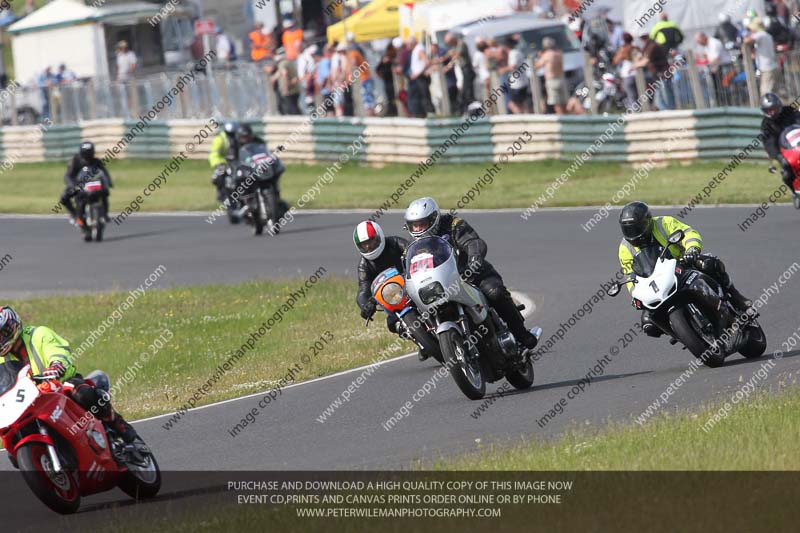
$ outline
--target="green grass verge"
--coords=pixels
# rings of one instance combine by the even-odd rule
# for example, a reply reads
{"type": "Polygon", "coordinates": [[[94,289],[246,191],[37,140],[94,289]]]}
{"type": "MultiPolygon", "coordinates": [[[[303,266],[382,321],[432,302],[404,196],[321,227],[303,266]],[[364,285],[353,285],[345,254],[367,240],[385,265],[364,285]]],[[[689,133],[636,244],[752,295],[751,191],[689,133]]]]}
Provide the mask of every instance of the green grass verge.
{"type": "Polygon", "coordinates": [[[729,415],[706,432],[702,428],[725,402],[714,403],[699,409],[655,417],[643,427],[635,423],[614,423],[597,430],[576,429],[551,442],[538,441],[526,442],[511,448],[487,447],[479,453],[439,461],[434,467],[439,470],[545,471],[618,470],[622,471],[751,470],[800,470],[800,456],[795,452],[800,436],[800,389],[793,388],[776,395],[762,393],[734,406],[729,415]]]}
{"type": "MultiPolygon", "coordinates": [[[[307,208],[378,208],[417,167],[401,164],[377,168],[349,164],[339,172],[332,183],[324,186],[307,208]]],[[[570,161],[549,160],[540,162],[508,164],[468,207],[474,208],[529,207],[569,165],[570,161]]],[[[3,176],[5,188],[14,191],[14,201],[0,204],[0,212],[50,214],[62,191],[64,163],[20,164],[3,176]]],[[[654,170],[637,184],[635,196],[654,204],[684,204],[724,167],[721,161],[704,161],[688,164],[674,163],[654,170]]],[[[167,178],[166,185],[146,199],[141,209],[145,211],[211,211],[217,207],[210,179],[210,170],[206,161],[185,161],[178,173],[167,178]]],[[[627,163],[586,163],[544,206],[605,205],[632,176],[636,169],[627,163]]],[[[394,208],[404,208],[411,199],[434,194],[442,206],[450,209],[484,175],[487,164],[446,165],[442,163],[430,169],[394,208]]],[[[764,163],[744,163],[713,191],[705,203],[761,203],[780,183],[779,179],[767,173],[764,163]]],[[[165,160],[120,160],[112,163],[110,170],[115,182],[112,198],[112,210],[119,210],[129,203],[164,169],[165,160]]],[[[291,204],[312,187],[326,171],[325,165],[291,165],[282,180],[282,194],[291,204]]],[[[788,194],[780,200],[789,201],[788,194]]]]}
{"type": "MultiPolygon", "coordinates": [[[[279,281],[255,281],[242,284],[149,290],[77,360],[76,366],[83,374],[97,368],[107,371],[115,384],[123,378],[115,396],[115,406],[131,419],[171,412],[186,402],[249,337],[251,333],[278,310],[293,291],[298,291],[305,279],[279,281]],[[146,364],[135,365],[157,339],[167,340],[166,327],[173,336],[146,364]]],[[[354,302],[354,282],[342,279],[325,278],[306,291],[306,295],[268,332],[198,401],[200,405],[270,389],[286,376],[289,368],[300,362],[303,369],[295,374],[295,380],[301,381],[369,363],[379,351],[389,346],[397,338],[387,332],[380,318],[366,330],[354,302]],[[328,330],[335,336],[316,356],[309,348],[328,330]],[[311,358],[307,365],[301,362],[305,354],[311,358]]],[[[112,313],[118,309],[128,294],[123,291],[90,295],[49,297],[45,299],[5,302],[18,310],[26,324],[49,326],[69,340],[74,350],[112,313]]],[[[412,344],[403,342],[393,354],[400,355],[413,349],[412,344]]]]}

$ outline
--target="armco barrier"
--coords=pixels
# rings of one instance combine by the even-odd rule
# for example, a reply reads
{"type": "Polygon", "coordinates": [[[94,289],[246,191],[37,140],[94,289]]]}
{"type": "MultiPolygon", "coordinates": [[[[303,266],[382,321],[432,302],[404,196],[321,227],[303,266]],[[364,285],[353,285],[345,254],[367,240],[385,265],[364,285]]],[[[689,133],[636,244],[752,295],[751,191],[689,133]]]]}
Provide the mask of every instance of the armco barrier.
{"type": "MultiPolygon", "coordinates": [[[[605,133],[604,141],[594,152],[593,160],[638,162],[654,157],[679,160],[722,159],[729,157],[751,142],[759,132],[760,116],[757,110],[742,108],[721,108],[711,110],[656,112],[627,115],[621,124],[618,116],[578,116],[528,115],[492,117],[469,123],[463,119],[349,118],[342,119],[324,118],[313,121],[306,117],[268,117],[253,126],[256,133],[263,136],[270,146],[285,145],[286,151],[280,156],[289,162],[322,162],[335,160],[359,138],[363,138],[362,149],[350,158],[370,164],[397,162],[415,164],[428,157],[449,139],[457,139],[456,144],[447,148],[439,159],[439,163],[495,162],[523,132],[527,131],[532,138],[515,157],[516,162],[546,159],[571,159],[582,153],[605,133]],[[669,153],[661,153],[663,141],[676,138],[669,153]]],[[[136,123],[119,120],[86,121],[74,126],[53,126],[39,139],[31,140],[35,126],[3,127],[0,131],[0,156],[7,158],[14,153],[15,161],[26,162],[65,159],[76,150],[80,139],[93,139],[100,157],[124,137],[128,144],[118,158],[150,158],[165,159],[184,150],[188,142],[195,144],[196,150],[187,156],[195,159],[206,158],[211,144],[211,136],[198,146],[193,137],[209,122],[205,120],[177,120],[150,123],[143,131],[134,136],[129,133],[136,123]]]]}

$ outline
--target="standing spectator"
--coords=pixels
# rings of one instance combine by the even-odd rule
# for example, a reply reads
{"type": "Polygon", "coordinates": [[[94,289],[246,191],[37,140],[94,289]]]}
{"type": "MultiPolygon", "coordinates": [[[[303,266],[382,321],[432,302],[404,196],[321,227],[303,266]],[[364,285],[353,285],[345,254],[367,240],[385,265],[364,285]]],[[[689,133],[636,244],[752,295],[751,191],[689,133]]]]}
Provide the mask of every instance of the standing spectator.
{"type": "Polygon", "coordinates": [[[727,13],[721,13],[719,16],[719,24],[715,32],[714,37],[720,40],[727,49],[730,49],[739,46],[740,36],[739,29],[732,23],[730,15],[727,13]]]}
{"type": "Polygon", "coordinates": [[[620,76],[626,95],[626,107],[630,109],[638,100],[639,96],[636,84],[636,70],[635,63],[641,59],[642,53],[640,49],[633,44],[633,36],[626,31],[623,35],[623,44],[613,58],[613,65],[618,67],[620,76]]]}
{"type": "Polygon", "coordinates": [[[360,49],[353,40],[348,46],[347,56],[349,68],[347,74],[348,85],[352,86],[356,78],[360,80],[362,95],[362,100],[365,116],[374,116],[375,99],[374,94],[374,80],[373,80],[370,67],[363,55],[360,49]]]}
{"type": "Polygon", "coordinates": [[[300,55],[297,61],[297,67],[298,73],[305,96],[305,108],[309,113],[315,106],[315,76],[318,65],[322,55],[317,45],[311,45],[305,49],[300,55]]]}
{"type": "Polygon", "coordinates": [[[775,46],[772,36],[766,32],[762,22],[759,18],[754,18],[749,23],[748,28],[751,33],[744,38],[743,42],[748,45],[753,44],[755,48],[756,62],[761,75],[760,84],[760,91],[761,95],[773,92],[777,92],[780,85],[780,73],[775,52],[775,46]]]}
{"type": "Polygon", "coordinates": [[[136,68],[138,60],[136,54],[129,48],[128,44],[125,40],[121,40],[116,46],[117,81],[122,82],[128,81],[132,78],[136,68]]]}
{"type": "Polygon", "coordinates": [[[731,57],[721,41],[713,37],[709,37],[705,32],[696,33],[695,39],[706,59],[713,85],[716,103],[721,106],[729,105],[727,92],[724,86],[724,81],[726,77],[732,70],[732,62],[731,57]]]}
{"type": "Polygon", "coordinates": [[[43,102],[43,110],[42,114],[43,118],[49,119],[51,115],[50,102],[50,92],[52,88],[56,86],[57,83],[54,75],[53,75],[51,67],[48,66],[36,79],[37,86],[40,90],[43,102]]]}
{"type": "Polygon", "coordinates": [[[452,32],[448,32],[445,36],[445,43],[451,47],[451,64],[445,67],[451,69],[458,69],[461,73],[461,83],[460,92],[458,100],[458,108],[463,115],[467,112],[469,104],[475,100],[474,87],[476,75],[470,55],[468,47],[464,39],[457,36],[452,32]]]}
{"type": "Polygon", "coordinates": [[[503,74],[507,74],[509,93],[509,100],[508,105],[512,114],[522,114],[530,112],[530,105],[531,98],[528,81],[530,73],[530,66],[526,69],[522,68],[525,62],[525,58],[522,51],[519,46],[519,35],[514,35],[506,38],[506,45],[509,49],[508,60],[508,64],[503,74]]]}
{"type": "Polygon", "coordinates": [[[656,89],[655,95],[657,107],[661,110],[670,110],[675,109],[675,96],[671,81],[668,77],[669,67],[667,50],[650,38],[649,34],[644,33],[640,37],[643,43],[642,56],[634,65],[636,68],[643,67],[647,68],[651,81],[655,83],[656,89]]]}
{"type": "Polygon", "coordinates": [[[345,43],[339,43],[336,47],[336,52],[332,59],[331,76],[330,74],[332,88],[334,97],[334,107],[336,116],[341,117],[345,116],[348,88],[346,82],[347,56],[346,57],[347,47],[345,43]]]}
{"type": "Polygon", "coordinates": [[[389,43],[381,58],[380,64],[376,67],[376,75],[383,81],[387,103],[386,116],[393,117],[398,116],[398,111],[395,99],[396,95],[394,83],[393,67],[398,53],[397,48],[402,46],[402,42],[398,36],[393,41],[389,43]]]}
{"type": "Polygon", "coordinates": [[[488,95],[490,83],[490,78],[489,63],[485,52],[488,50],[489,46],[486,40],[479,36],[476,40],[476,50],[472,56],[472,62],[473,68],[476,74],[484,95],[488,95]]]}
{"type": "Polygon", "coordinates": [[[417,41],[409,39],[398,49],[395,67],[395,72],[398,77],[397,79],[402,82],[402,86],[398,88],[398,100],[403,108],[404,115],[409,116],[411,115],[409,106],[410,80],[409,76],[411,59],[411,53],[417,41]]]}
{"type": "Polygon", "coordinates": [[[332,63],[332,58],[335,53],[334,46],[329,44],[324,47],[322,58],[319,61],[315,75],[315,90],[319,93],[323,103],[325,114],[334,111],[333,100],[330,96],[332,89],[331,71],[332,63]]]}
{"type": "Polygon", "coordinates": [[[409,78],[410,82],[409,91],[409,113],[412,117],[423,118],[426,116],[426,95],[428,92],[429,79],[426,74],[429,63],[428,58],[423,45],[417,42],[416,38],[412,36],[409,40],[409,45],[412,49],[409,61],[409,78]]]}
{"type": "Polygon", "coordinates": [[[67,69],[66,65],[62,63],[59,65],[58,72],[55,77],[57,84],[63,84],[72,82],[77,81],[77,77],[73,71],[67,69]]]}
{"type": "Polygon", "coordinates": [[[547,95],[547,104],[553,106],[555,113],[560,115],[565,113],[568,98],[566,82],[564,71],[563,54],[561,50],[556,47],[556,41],[551,37],[544,37],[542,41],[543,50],[537,59],[534,68],[536,71],[540,68],[544,68],[545,87],[547,95]]]}
{"type": "Polygon", "coordinates": [[[255,25],[254,30],[249,33],[248,37],[250,41],[250,53],[252,61],[256,63],[260,63],[273,53],[273,49],[274,47],[271,34],[263,31],[264,27],[264,24],[259,22],[255,25]]]}
{"type": "MultiPolygon", "coordinates": [[[[454,110],[457,104],[458,93],[457,80],[454,69],[447,69],[446,65],[449,61],[451,53],[449,50],[437,43],[431,43],[430,54],[431,58],[428,73],[433,74],[438,71],[442,71],[442,78],[432,78],[432,83],[441,79],[444,81],[444,86],[438,88],[441,100],[443,102],[446,94],[451,110],[454,110]]],[[[443,109],[443,103],[439,109],[443,109]]]]}
{"type": "Polygon", "coordinates": [[[664,47],[667,51],[672,50],[677,50],[679,46],[684,40],[684,36],[678,25],[673,21],[669,21],[667,12],[662,12],[660,16],[660,20],[652,29],[649,35],[650,39],[654,40],[658,44],[664,47]]]}
{"type": "Polygon", "coordinates": [[[298,104],[300,93],[300,82],[295,61],[282,54],[276,58],[277,62],[277,69],[272,79],[278,83],[278,89],[280,96],[282,112],[286,115],[297,115],[301,114],[298,104]]]}
{"type": "Polygon", "coordinates": [[[215,30],[216,38],[216,59],[224,69],[230,69],[234,60],[236,59],[234,47],[232,40],[225,34],[221,27],[216,26],[215,30]]]}
{"type": "Polygon", "coordinates": [[[295,21],[291,18],[289,18],[284,21],[284,29],[281,39],[284,48],[284,52],[288,60],[296,60],[300,52],[300,44],[303,40],[303,30],[295,26],[295,21]]]}

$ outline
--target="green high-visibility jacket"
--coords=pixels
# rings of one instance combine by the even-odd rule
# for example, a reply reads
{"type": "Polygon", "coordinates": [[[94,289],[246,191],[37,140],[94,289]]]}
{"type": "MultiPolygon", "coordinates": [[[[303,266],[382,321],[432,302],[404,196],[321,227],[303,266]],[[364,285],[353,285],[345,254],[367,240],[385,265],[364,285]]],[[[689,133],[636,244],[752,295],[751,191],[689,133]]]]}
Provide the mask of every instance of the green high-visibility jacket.
{"type": "MultiPolygon", "coordinates": [[[[28,355],[28,362],[31,367],[32,375],[40,375],[54,362],[58,361],[62,363],[66,370],[62,380],[71,379],[76,373],[73,357],[69,346],[69,342],[49,328],[42,326],[25,326],[22,331],[21,336],[28,355]]],[[[25,362],[24,358],[18,354],[10,353],[2,360],[3,364],[9,359],[25,362]]]]}
{"type": "MultiPolygon", "coordinates": [[[[659,216],[653,218],[653,234],[657,242],[663,246],[667,246],[667,240],[669,235],[680,229],[684,231],[685,235],[681,243],[669,246],[670,255],[675,259],[682,257],[686,250],[691,247],[696,247],[702,250],[702,237],[699,232],[695,230],[688,225],[670,216],[659,216]]],[[[619,246],[619,260],[623,274],[627,275],[633,272],[633,266],[634,256],[638,253],[639,249],[631,244],[623,238],[619,246]]],[[[632,285],[630,282],[627,288],[631,289],[632,285]]]]}

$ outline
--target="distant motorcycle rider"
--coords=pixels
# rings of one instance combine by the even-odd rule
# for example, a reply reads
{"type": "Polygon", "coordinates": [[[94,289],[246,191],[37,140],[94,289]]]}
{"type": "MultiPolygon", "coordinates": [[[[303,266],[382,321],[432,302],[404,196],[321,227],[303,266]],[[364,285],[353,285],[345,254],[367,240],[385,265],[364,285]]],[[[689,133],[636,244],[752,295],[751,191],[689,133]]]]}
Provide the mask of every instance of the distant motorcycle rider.
{"type": "Polygon", "coordinates": [[[60,198],[60,202],[68,211],[74,224],[83,225],[83,220],[76,206],[73,202],[73,198],[81,191],[81,185],[79,177],[84,168],[88,167],[92,172],[88,175],[95,175],[98,169],[104,173],[107,178],[108,182],[102,198],[105,215],[105,221],[109,223],[109,190],[113,185],[110,174],[102,161],[95,157],[95,145],[90,141],[84,141],[80,144],[79,151],[71,158],[64,176],[65,188],[60,198]]]}
{"type": "Polygon", "coordinates": [[[800,111],[792,106],[784,106],[779,96],[774,93],[767,93],[761,97],[761,108],[763,116],[761,127],[761,132],[763,136],[763,145],[766,152],[771,159],[778,161],[781,166],[781,173],[783,181],[793,191],[794,172],[790,164],[782,154],[780,148],[780,135],[785,128],[794,124],[800,124],[800,111]]]}
{"type": "Polygon", "coordinates": [[[227,197],[225,186],[225,177],[229,160],[234,162],[238,160],[238,152],[239,146],[236,139],[236,132],[239,126],[236,122],[226,122],[223,126],[223,130],[213,139],[208,160],[213,170],[212,183],[217,188],[217,197],[220,202],[224,202],[227,197]]]}
{"type": "MultiPolygon", "coordinates": [[[[684,238],[680,243],[669,247],[671,257],[675,259],[684,259],[687,264],[708,275],[720,283],[734,307],[743,313],[751,306],[751,302],[740,293],[734,286],[723,262],[715,256],[702,253],[703,242],[700,233],[689,226],[670,216],[652,216],[649,206],[640,200],[625,204],[620,214],[619,221],[623,237],[619,246],[619,260],[623,275],[630,275],[633,271],[634,256],[643,248],[649,246],[666,246],[668,237],[677,230],[684,230],[684,238]]],[[[659,337],[663,331],[653,322],[651,313],[647,310],[642,311],[642,329],[648,336],[659,337]]]]}
{"type": "Polygon", "coordinates": [[[486,297],[490,304],[505,322],[516,339],[527,349],[533,349],[537,344],[538,338],[524,327],[524,319],[514,302],[499,273],[485,258],[487,253],[487,246],[474,229],[462,218],[449,214],[442,214],[434,198],[426,197],[412,201],[405,213],[405,227],[415,240],[428,236],[448,237],[450,243],[457,251],[458,270],[462,274],[469,274],[467,281],[475,284],[486,297]]]}
{"type": "Polygon", "coordinates": [[[0,307],[0,364],[5,364],[11,359],[30,365],[32,376],[40,376],[48,380],[56,380],[70,385],[72,399],[118,433],[127,444],[139,438],[137,432],[111,407],[109,391],[110,383],[107,374],[97,371],[93,372],[85,379],[77,372],[68,342],[51,329],[43,326],[24,326],[17,313],[11,307],[0,307]]]}

